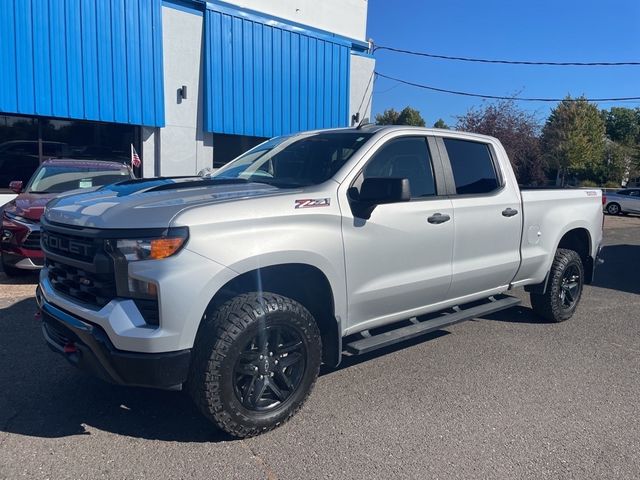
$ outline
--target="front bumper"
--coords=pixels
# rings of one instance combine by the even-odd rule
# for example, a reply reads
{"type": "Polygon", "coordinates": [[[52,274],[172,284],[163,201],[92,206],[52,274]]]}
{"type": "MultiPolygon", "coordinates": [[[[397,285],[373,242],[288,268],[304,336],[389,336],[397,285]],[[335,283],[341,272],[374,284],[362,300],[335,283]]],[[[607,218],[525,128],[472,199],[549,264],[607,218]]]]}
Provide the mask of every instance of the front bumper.
{"type": "Polygon", "coordinates": [[[191,354],[191,349],[162,353],[143,353],[123,351],[115,348],[101,327],[81,320],[45,301],[38,291],[38,298],[42,314],[42,329],[45,340],[52,350],[63,355],[71,363],[80,369],[111,383],[122,385],[168,389],[180,387],[187,380],[191,354]]]}
{"type": "Polygon", "coordinates": [[[11,249],[11,250],[2,248],[3,259],[6,264],[15,268],[26,270],[39,270],[43,267],[44,261],[42,251],[21,249],[11,249]]]}

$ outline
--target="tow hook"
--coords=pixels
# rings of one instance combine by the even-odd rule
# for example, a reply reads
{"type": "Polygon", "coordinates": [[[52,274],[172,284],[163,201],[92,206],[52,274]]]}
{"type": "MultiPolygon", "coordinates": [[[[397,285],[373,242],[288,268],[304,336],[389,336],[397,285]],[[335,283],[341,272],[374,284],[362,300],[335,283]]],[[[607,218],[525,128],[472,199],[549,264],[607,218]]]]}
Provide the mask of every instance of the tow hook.
{"type": "Polygon", "coordinates": [[[69,355],[74,354],[78,352],[78,350],[74,342],[69,342],[67,343],[66,343],[63,349],[64,353],[69,355]]]}

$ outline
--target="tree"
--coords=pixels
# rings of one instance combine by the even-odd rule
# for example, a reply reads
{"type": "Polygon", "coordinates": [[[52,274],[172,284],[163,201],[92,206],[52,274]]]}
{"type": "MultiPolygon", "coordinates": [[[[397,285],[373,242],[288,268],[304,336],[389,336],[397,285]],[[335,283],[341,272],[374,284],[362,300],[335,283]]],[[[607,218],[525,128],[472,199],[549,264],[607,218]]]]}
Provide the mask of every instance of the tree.
{"type": "Polygon", "coordinates": [[[445,129],[449,129],[450,128],[441,117],[433,124],[433,128],[445,129]]]}
{"type": "Polygon", "coordinates": [[[408,125],[425,127],[425,122],[419,111],[408,106],[399,112],[392,108],[386,110],[381,114],[376,115],[376,123],[380,125],[408,125]]]}
{"type": "Polygon", "coordinates": [[[553,109],[542,131],[542,147],[549,164],[557,170],[557,179],[560,184],[564,185],[569,175],[582,179],[598,180],[600,167],[605,149],[605,125],[596,105],[588,102],[584,97],[574,99],[567,97],[553,109]]]}
{"type": "Polygon", "coordinates": [[[456,129],[494,136],[500,140],[508,154],[519,183],[526,184],[541,184],[546,183],[547,179],[545,171],[546,165],[540,154],[539,125],[534,116],[518,108],[514,101],[501,101],[484,105],[479,108],[472,108],[464,115],[457,117],[456,129]]]}
{"type": "Polygon", "coordinates": [[[615,171],[607,177],[616,176],[613,178],[607,178],[608,181],[613,181],[622,182],[625,178],[638,176],[637,175],[640,170],[640,109],[631,109],[623,107],[613,107],[609,110],[602,110],[602,117],[605,124],[606,132],[608,139],[616,144],[614,145],[607,145],[607,150],[604,161],[607,165],[613,165],[615,171]],[[609,160],[613,158],[617,161],[612,164],[609,160]]]}
{"type": "Polygon", "coordinates": [[[377,114],[375,119],[378,125],[399,125],[398,121],[400,113],[392,108],[386,110],[381,114],[377,114]]]}
{"type": "Polygon", "coordinates": [[[602,115],[605,125],[607,135],[609,139],[620,144],[629,146],[637,144],[640,133],[640,117],[637,110],[621,107],[613,107],[609,110],[603,110],[602,115]]]}

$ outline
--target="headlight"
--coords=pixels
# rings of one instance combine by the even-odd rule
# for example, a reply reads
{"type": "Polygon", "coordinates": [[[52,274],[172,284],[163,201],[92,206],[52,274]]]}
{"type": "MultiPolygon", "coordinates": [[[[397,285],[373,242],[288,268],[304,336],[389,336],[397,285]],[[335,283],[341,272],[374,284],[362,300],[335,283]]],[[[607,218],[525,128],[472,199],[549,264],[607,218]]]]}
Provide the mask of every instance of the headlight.
{"type": "Polygon", "coordinates": [[[115,246],[117,251],[121,254],[129,261],[135,261],[167,258],[175,254],[183,247],[188,237],[188,232],[187,228],[171,228],[164,236],[154,238],[124,239],[117,240],[115,246]]]}

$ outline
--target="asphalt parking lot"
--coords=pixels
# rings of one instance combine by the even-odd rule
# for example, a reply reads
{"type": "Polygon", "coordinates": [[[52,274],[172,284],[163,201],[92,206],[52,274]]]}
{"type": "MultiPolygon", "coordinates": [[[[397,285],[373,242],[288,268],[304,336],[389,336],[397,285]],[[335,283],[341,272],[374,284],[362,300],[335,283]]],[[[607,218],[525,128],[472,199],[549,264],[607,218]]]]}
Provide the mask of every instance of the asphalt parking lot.
{"type": "Polygon", "coordinates": [[[33,317],[35,277],[14,281],[0,273],[0,478],[120,478],[266,478],[270,479],[327,478],[640,478],[640,217],[608,217],[603,255],[606,263],[599,269],[595,285],[586,288],[576,316],[563,324],[546,324],[533,315],[525,300],[523,306],[451,327],[408,345],[345,362],[339,370],[324,372],[304,409],[290,423],[268,434],[248,440],[234,440],[212,429],[183,393],[115,387],[82,375],[46,348],[41,337],[39,322],[33,317]]]}

